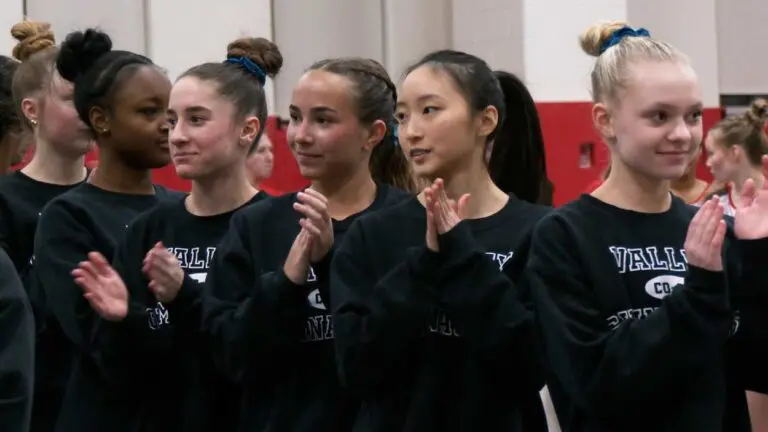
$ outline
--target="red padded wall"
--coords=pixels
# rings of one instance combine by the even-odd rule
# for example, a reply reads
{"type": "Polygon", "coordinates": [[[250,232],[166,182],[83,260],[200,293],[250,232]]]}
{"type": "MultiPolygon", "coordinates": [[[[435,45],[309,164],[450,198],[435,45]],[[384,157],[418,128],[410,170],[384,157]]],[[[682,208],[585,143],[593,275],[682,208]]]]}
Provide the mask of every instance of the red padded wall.
{"type": "MultiPolygon", "coordinates": [[[[541,103],[537,104],[541,120],[546,149],[548,174],[555,187],[554,205],[561,205],[576,198],[600,177],[609,159],[608,149],[596,133],[592,125],[590,102],[570,102],[566,103],[541,103]],[[595,164],[588,168],[579,168],[580,146],[586,143],[593,143],[595,164]]],[[[704,110],[704,125],[705,131],[721,118],[722,114],[718,107],[704,110]]],[[[701,156],[698,173],[701,178],[710,180],[711,176],[704,165],[704,156],[701,156]]]]}

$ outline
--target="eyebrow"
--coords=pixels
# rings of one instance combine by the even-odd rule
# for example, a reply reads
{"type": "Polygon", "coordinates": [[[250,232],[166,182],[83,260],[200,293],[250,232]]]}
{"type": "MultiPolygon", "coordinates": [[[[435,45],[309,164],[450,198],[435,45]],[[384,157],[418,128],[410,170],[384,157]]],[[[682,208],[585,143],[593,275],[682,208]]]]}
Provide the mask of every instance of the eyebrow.
{"type": "MultiPolygon", "coordinates": [[[[674,110],[678,108],[677,106],[671,104],[665,103],[658,103],[653,105],[648,109],[650,110],[657,109],[674,110]]],[[[698,102],[688,107],[689,111],[691,109],[703,109],[703,104],[702,102],[698,102]]]]}
{"type": "MultiPolygon", "coordinates": [[[[190,106],[192,107],[188,107],[183,110],[186,114],[190,114],[207,113],[211,111],[211,110],[205,107],[201,106],[190,106]]],[[[166,111],[170,114],[176,114],[175,110],[170,108],[166,111]]]]}
{"type": "MultiPolygon", "coordinates": [[[[322,113],[336,113],[337,111],[329,107],[323,106],[319,106],[317,107],[313,107],[309,110],[315,114],[322,113]]],[[[301,111],[298,107],[294,105],[290,105],[289,110],[293,112],[301,112],[301,111]]]]}
{"type": "MultiPolygon", "coordinates": [[[[439,96],[435,94],[426,94],[420,96],[416,99],[416,103],[423,103],[427,101],[435,99],[437,100],[441,100],[443,99],[439,96]]],[[[403,106],[405,102],[402,102],[398,101],[396,105],[397,106],[403,106]]]]}

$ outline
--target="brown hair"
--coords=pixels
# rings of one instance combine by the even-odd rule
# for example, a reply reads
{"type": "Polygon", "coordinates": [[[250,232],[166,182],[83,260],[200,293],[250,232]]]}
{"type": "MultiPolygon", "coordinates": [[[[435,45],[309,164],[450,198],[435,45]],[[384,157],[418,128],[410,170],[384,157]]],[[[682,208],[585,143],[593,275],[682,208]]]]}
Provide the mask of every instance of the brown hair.
{"type": "Polygon", "coordinates": [[[21,111],[21,102],[26,98],[45,89],[50,83],[51,77],[54,70],[58,49],[55,44],[55,38],[49,23],[25,20],[14,25],[11,30],[11,34],[18,42],[12,52],[13,57],[22,62],[14,76],[12,84],[13,101],[25,126],[31,131],[32,126],[21,111]]]}
{"type": "Polygon", "coordinates": [[[620,21],[606,21],[596,23],[588,28],[580,37],[580,45],[586,53],[597,58],[591,76],[592,95],[595,102],[604,102],[611,99],[615,99],[619,90],[626,87],[627,81],[627,71],[629,63],[637,59],[643,59],[661,61],[679,61],[687,64],[689,60],[685,55],[668,43],[646,36],[632,36],[622,37],[619,42],[605,48],[607,44],[618,30],[628,26],[627,22],[620,21]]]}
{"type": "Polygon", "coordinates": [[[348,57],[322,60],[309,67],[307,71],[320,70],[348,78],[352,85],[358,120],[364,124],[371,124],[377,120],[383,121],[387,126],[387,131],[381,142],[375,147],[370,157],[369,168],[373,179],[407,191],[414,191],[416,187],[411,171],[409,163],[395,135],[395,122],[394,115],[397,98],[396,87],[390,78],[385,68],[378,62],[371,59],[356,57],[348,57]]]}
{"type": "Polygon", "coordinates": [[[713,138],[717,144],[730,148],[737,145],[741,146],[744,150],[750,163],[755,166],[760,166],[764,155],[768,154],[768,138],[765,132],[766,120],[768,120],[768,101],[764,99],[755,99],[745,114],[726,117],[711,128],[710,132],[715,134],[713,138]]]}
{"type": "Polygon", "coordinates": [[[205,63],[191,68],[182,74],[179,78],[188,77],[194,77],[204,81],[216,83],[219,96],[232,102],[238,119],[244,118],[250,115],[255,115],[260,121],[260,130],[251,147],[249,152],[253,152],[256,148],[265,128],[268,113],[263,81],[268,76],[274,78],[279,72],[283,64],[283,57],[277,45],[264,38],[253,38],[248,37],[235,40],[227,46],[226,60],[242,58],[249,60],[257,65],[266,77],[259,74],[238,63],[205,63]]]}

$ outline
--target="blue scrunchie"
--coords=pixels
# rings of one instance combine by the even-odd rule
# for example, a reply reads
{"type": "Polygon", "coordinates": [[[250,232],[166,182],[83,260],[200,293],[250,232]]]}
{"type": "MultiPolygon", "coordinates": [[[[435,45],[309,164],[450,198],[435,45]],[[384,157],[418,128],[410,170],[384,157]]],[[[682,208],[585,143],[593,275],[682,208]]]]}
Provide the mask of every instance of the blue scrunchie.
{"type": "Polygon", "coordinates": [[[225,60],[224,63],[228,63],[237,64],[244,68],[248,72],[255,77],[263,87],[266,81],[266,74],[261,67],[247,57],[238,56],[240,57],[230,57],[225,60]]]}
{"type": "Polygon", "coordinates": [[[600,54],[603,54],[606,50],[615,45],[621,42],[621,40],[627,37],[650,37],[650,33],[644,28],[634,29],[628,26],[623,27],[613,32],[610,38],[603,43],[600,50],[600,54]]]}

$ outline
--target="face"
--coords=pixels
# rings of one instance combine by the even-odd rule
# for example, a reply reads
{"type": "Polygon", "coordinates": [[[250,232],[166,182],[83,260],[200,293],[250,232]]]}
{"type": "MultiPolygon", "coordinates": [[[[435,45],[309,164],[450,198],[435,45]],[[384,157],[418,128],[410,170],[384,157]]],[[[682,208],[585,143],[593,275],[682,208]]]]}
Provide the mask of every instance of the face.
{"type": "Polygon", "coordinates": [[[734,180],[743,169],[741,161],[744,157],[741,157],[743,153],[739,147],[735,146],[728,148],[719,141],[719,134],[715,131],[711,131],[707,136],[704,144],[707,156],[706,163],[716,181],[726,184],[734,180]]]}
{"type": "Polygon", "coordinates": [[[170,161],[167,110],[171,85],[167,77],[156,66],[142,65],[128,78],[122,82],[121,88],[117,90],[114,96],[112,110],[108,112],[99,108],[94,108],[91,113],[91,121],[99,137],[100,143],[104,149],[118,153],[127,164],[137,169],[151,169],[163,167],[170,161]]]}
{"type": "Polygon", "coordinates": [[[251,178],[257,183],[269,178],[271,176],[273,168],[273,147],[271,142],[265,133],[260,139],[258,146],[254,152],[248,157],[247,166],[251,178]]]}
{"type": "Polygon", "coordinates": [[[659,62],[645,61],[629,65],[627,86],[619,93],[619,100],[607,105],[597,104],[593,110],[595,123],[611,145],[614,162],[623,164],[631,170],[653,179],[674,180],[681,178],[698,150],[702,137],[702,107],[700,87],[695,73],[689,66],[675,62],[659,62]]]}
{"type": "Polygon", "coordinates": [[[81,156],[88,152],[93,146],[93,136],[90,130],[80,119],[74,106],[73,99],[73,85],[60,77],[58,73],[54,72],[48,90],[37,101],[37,132],[39,137],[60,152],[75,157],[81,156]]]}
{"type": "Polygon", "coordinates": [[[396,116],[399,123],[399,132],[400,142],[406,154],[412,162],[415,175],[425,178],[447,177],[472,161],[481,161],[485,160],[486,139],[496,126],[495,108],[491,107],[485,112],[476,115],[471,113],[468,104],[450,77],[446,73],[423,65],[408,74],[402,84],[397,105],[396,116]]]}
{"type": "Polygon", "coordinates": [[[290,122],[287,132],[287,140],[296,159],[302,175],[307,179],[314,180],[345,175],[367,165],[371,153],[376,145],[380,142],[387,128],[382,121],[376,121],[371,126],[362,125],[358,119],[354,101],[350,95],[354,94],[352,82],[343,76],[315,69],[303,75],[294,89],[290,109],[290,122]]]}
{"type": "Polygon", "coordinates": [[[171,156],[178,175],[183,178],[199,179],[229,170],[234,166],[244,166],[248,149],[259,129],[259,121],[254,115],[235,125],[235,108],[233,104],[219,95],[215,82],[201,80],[195,77],[185,77],[174,83],[170,96],[169,112],[171,156]]]}

